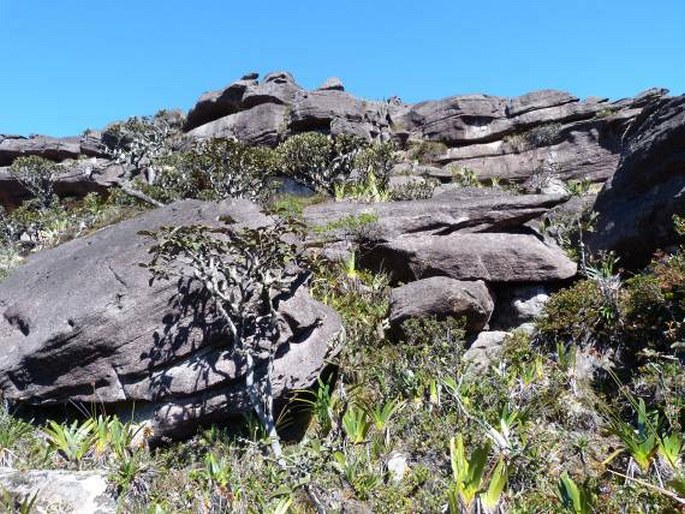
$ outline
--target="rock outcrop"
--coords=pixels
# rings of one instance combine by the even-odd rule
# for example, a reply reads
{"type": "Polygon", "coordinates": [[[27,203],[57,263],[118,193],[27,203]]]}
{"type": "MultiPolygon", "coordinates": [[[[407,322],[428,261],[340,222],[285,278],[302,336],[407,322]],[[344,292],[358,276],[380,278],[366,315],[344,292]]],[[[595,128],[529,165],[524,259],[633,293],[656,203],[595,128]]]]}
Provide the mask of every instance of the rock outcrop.
{"type": "Polygon", "coordinates": [[[41,470],[25,471],[18,471],[6,468],[0,468],[0,490],[16,498],[23,499],[37,498],[31,511],[39,513],[90,514],[113,514],[117,512],[117,504],[110,486],[107,480],[107,473],[90,471],[41,470]]]}
{"type": "Polygon", "coordinates": [[[677,237],[673,229],[672,215],[685,215],[685,95],[671,99],[666,99],[647,109],[634,121],[624,139],[624,150],[618,170],[597,197],[594,208],[598,215],[596,231],[591,236],[589,243],[593,250],[615,250],[620,256],[622,266],[635,267],[646,264],[654,251],[677,243],[677,237]]]}
{"type": "Polygon", "coordinates": [[[535,174],[547,173],[559,178],[601,182],[609,178],[616,168],[621,150],[621,136],[628,125],[645,107],[657,101],[667,93],[661,89],[648,90],[634,98],[612,102],[602,98],[590,98],[583,101],[565,92],[552,90],[543,90],[512,98],[483,95],[466,95],[405,105],[396,98],[386,101],[362,100],[346,92],[338,79],[331,78],[315,91],[305,91],[286,72],[268,74],[262,83],[244,78],[220,91],[203,95],[190,112],[185,127],[191,136],[203,138],[229,135],[247,142],[273,145],[293,134],[314,130],[332,134],[351,133],[367,138],[392,139],[403,145],[427,142],[444,145],[433,158],[438,170],[448,168],[440,174],[447,180],[451,179],[453,167],[471,169],[480,180],[503,179],[512,182],[524,182],[535,174]]]}
{"type": "MultiPolygon", "coordinates": [[[[130,415],[134,408],[137,417],[151,420],[156,435],[184,435],[200,424],[221,421],[230,416],[252,411],[245,390],[243,359],[234,354],[223,331],[217,329],[217,318],[210,303],[206,305],[201,293],[176,280],[149,283],[150,273],[138,264],[150,261],[147,251],[152,242],[138,232],[183,224],[217,225],[219,217],[230,217],[240,226],[262,226],[271,222],[254,204],[243,200],[217,204],[188,200],[162,208],[35,255],[0,285],[0,339],[4,343],[0,358],[0,389],[7,400],[37,405],[65,404],[71,401],[104,404],[109,411],[130,415]]],[[[333,353],[342,328],[336,312],[311,299],[304,287],[294,287],[278,305],[286,336],[277,352],[273,373],[274,399],[282,400],[288,391],[312,385],[333,353]]],[[[262,360],[257,373],[266,363],[262,360]]]]}
{"type": "Polygon", "coordinates": [[[465,233],[464,234],[401,236],[375,246],[362,257],[362,265],[386,270],[395,281],[411,281],[433,276],[446,276],[459,280],[482,280],[493,283],[550,282],[572,278],[577,273],[577,266],[559,248],[545,243],[533,233],[486,233],[465,233]]]}
{"type": "Polygon", "coordinates": [[[391,293],[390,310],[390,325],[396,332],[400,331],[401,325],[406,319],[428,316],[443,320],[448,317],[465,319],[467,333],[476,333],[480,331],[487,325],[494,307],[494,302],[486,285],[483,281],[460,281],[445,277],[433,277],[416,281],[393,289],[391,293]]]}
{"type": "MultiPolygon", "coordinates": [[[[330,259],[342,259],[349,255],[351,240],[361,242],[361,248],[355,257],[359,265],[370,270],[387,272],[394,284],[405,283],[393,290],[390,320],[392,331],[399,335],[398,328],[405,319],[424,316],[466,318],[468,332],[477,332],[487,325],[495,306],[490,286],[508,291],[515,287],[525,297],[531,288],[534,292],[548,284],[562,282],[575,276],[577,267],[562,250],[526,225],[529,221],[539,217],[566,200],[567,196],[553,195],[517,194],[498,189],[461,188],[445,192],[430,199],[370,204],[354,202],[329,202],[304,208],[304,221],[315,228],[311,243],[330,259]]],[[[508,300],[515,312],[504,312],[499,321],[500,326],[510,328],[529,320],[529,314],[544,301],[541,297],[520,305],[516,296],[508,300]]]]}
{"type": "MultiPolygon", "coordinates": [[[[483,95],[464,95],[406,105],[396,97],[382,101],[360,99],[346,91],[339,79],[331,77],[319,88],[309,91],[300,86],[289,72],[281,71],[267,74],[260,82],[258,73],[249,73],[221,90],[203,94],[189,112],[182,126],[190,141],[219,137],[236,139],[251,144],[274,146],[294,134],[316,131],[332,134],[351,133],[367,139],[393,140],[405,151],[407,160],[419,161],[403,171],[413,177],[429,177],[451,183],[456,171],[466,170],[481,182],[500,180],[522,184],[541,174],[562,180],[588,180],[601,183],[611,177],[617,166],[622,147],[621,135],[643,109],[660,101],[667,92],[661,89],[649,90],[635,97],[614,102],[601,98],[579,99],[565,92],[550,90],[539,91],[512,98],[483,95]],[[421,149],[422,144],[434,145],[427,157],[421,149]]],[[[0,136],[0,167],[7,166],[19,155],[38,155],[58,162],[87,157],[105,158],[99,133],[95,131],[79,137],[67,138],[0,136]]],[[[21,188],[10,180],[3,180],[0,203],[10,207],[19,203],[21,188]]],[[[65,194],[99,189],[82,183],[76,190],[64,189],[65,194]]],[[[99,181],[97,172],[91,176],[93,181],[112,183],[110,177],[99,181]]]]}

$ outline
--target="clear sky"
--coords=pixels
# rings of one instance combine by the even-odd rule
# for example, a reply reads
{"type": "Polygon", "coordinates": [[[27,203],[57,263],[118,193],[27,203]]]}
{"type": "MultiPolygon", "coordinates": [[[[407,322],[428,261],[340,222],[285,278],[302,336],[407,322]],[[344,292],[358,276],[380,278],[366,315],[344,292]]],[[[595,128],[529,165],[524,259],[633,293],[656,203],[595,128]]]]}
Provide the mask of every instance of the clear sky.
{"type": "Polygon", "coordinates": [[[564,89],[580,96],[626,97],[652,86],[668,87],[672,94],[685,94],[685,0],[412,0],[271,0],[251,1],[211,0],[0,0],[0,133],[70,135],[134,115],[152,114],[163,107],[189,109],[203,91],[220,88],[250,71],[290,70],[302,87],[315,88],[330,75],[340,76],[351,93],[371,99],[396,95],[409,102],[475,92],[509,97],[542,88],[564,89]]]}

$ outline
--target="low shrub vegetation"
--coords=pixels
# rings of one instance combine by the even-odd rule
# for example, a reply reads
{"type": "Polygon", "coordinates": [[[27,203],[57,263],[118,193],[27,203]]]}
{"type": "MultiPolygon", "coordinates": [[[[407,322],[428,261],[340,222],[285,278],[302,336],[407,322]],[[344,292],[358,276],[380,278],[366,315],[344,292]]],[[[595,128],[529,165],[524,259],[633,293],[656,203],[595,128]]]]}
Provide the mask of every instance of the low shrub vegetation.
{"type": "MultiPolygon", "coordinates": [[[[580,254],[584,277],[552,295],[533,332],[513,331],[488,363],[473,364],[462,319],[419,318],[405,322],[400,331],[389,331],[389,277],[359,268],[354,248],[343,262],[331,262],[279,242],[280,224],[274,231],[246,231],[234,234],[195,227],[157,231],[150,266],[156,279],[170,278],[185,265],[221,296],[228,326],[233,323],[245,355],[254,355],[258,316],[274,341],[279,331],[263,291],[286,289],[291,278],[284,273],[265,276],[266,271],[283,271],[293,259],[312,272],[308,287],[315,298],[339,312],[345,326],[346,342],[319,381],[310,389],[295,392],[280,412],[268,401],[269,375],[253,382],[252,413],[241,422],[205,427],[190,439],[151,447],[152,429],[101,411],[98,406],[76,418],[35,421],[5,402],[0,409],[0,466],[18,469],[106,470],[121,513],[224,512],[398,512],[625,513],[681,512],[685,505],[684,429],[685,425],[685,252],[659,253],[644,271],[629,276],[611,254],[592,259],[580,254]],[[229,298],[225,289],[236,274],[229,261],[249,267],[256,238],[270,246],[273,267],[236,271],[252,279],[247,296],[229,298]],[[204,249],[204,259],[187,253],[188,246],[204,249]]],[[[395,149],[355,138],[302,134],[271,150],[224,140],[207,141],[178,154],[154,157],[154,181],[143,173],[130,178],[137,191],[164,204],[179,198],[249,198],[268,204],[276,216],[301,218],[303,207],[332,195],[375,201],[383,198],[395,149]],[[273,196],[273,178],[284,172],[320,192],[312,197],[273,196]]],[[[16,166],[33,197],[11,212],[0,211],[0,274],[32,252],[83,234],[146,209],[149,203],[116,188],[109,196],[93,194],[77,200],[55,198],[53,164],[26,159],[16,166]]],[[[364,211],[323,226],[308,228],[316,237],[342,231],[353,245],[366,239],[378,218],[364,211]]],[[[34,498],[14,498],[0,492],[0,508],[31,512],[34,498]]]]}

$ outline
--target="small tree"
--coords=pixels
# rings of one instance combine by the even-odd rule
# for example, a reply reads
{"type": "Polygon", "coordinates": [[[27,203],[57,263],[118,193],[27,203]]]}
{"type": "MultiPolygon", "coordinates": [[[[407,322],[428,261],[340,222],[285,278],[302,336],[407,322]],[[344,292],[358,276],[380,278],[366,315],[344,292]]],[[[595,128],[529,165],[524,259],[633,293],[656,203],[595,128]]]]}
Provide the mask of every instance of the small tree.
{"type": "Polygon", "coordinates": [[[158,171],[157,166],[158,161],[172,153],[170,141],[174,130],[163,117],[150,118],[146,117],[132,117],[125,121],[115,123],[106,129],[103,135],[103,141],[107,151],[112,158],[124,168],[124,178],[128,180],[143,175],[149,185],[154,185],[158,171]]]}
{"type": "Polygon", "coordinates": [[[12,176],[30,192],[37,200],[42,208],[49,208],[58,201],[54,191],[54,183],[60,171],[60,167],[56,163],[37,156],[29,156],[16,158],[9,169],[12,176]]]}
{"type": "Polygon", "coordinates": [[[276,349],[281,338],[281,327],[284,321],[276,310],[276,297],[281,293],[289,290],[299,274],[295,262],[298,256],[297,244],[284,241],[282,234],[290,229],[280,222],[273,226],[235,230],[229,227],[214,228],[199,226],[162,227],[156,232],[142,232],[158,241],[149,251],[154,256],[147,266],[153,274],[153,279],[168,279],[173,275],[196,279],[209,294],[231,338],[234,350],[245,362],[245,384],[250,403],[269,436],[275,456],[282,456],[274,418],[272,376],[276,349]],[[256,360],[266,353],[266,370],[262,377],[257,377],[256,360]]]}

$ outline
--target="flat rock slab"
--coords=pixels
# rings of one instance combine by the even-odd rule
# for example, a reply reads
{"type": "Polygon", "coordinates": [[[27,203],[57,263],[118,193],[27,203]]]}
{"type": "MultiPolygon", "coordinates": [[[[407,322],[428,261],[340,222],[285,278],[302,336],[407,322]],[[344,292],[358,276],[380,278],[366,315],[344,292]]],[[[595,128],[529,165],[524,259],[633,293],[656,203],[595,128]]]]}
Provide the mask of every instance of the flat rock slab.
{"type": "MultiPolygon", "coordinates": [[[[561,195],[521,195],[494,189],[462,188],[437,195],[431,199],[370,204],[357,202],[332,202],[310,206],[304,209],[304,219],[308,225],[321,227],[334,226],[342,220],[359,219],[363,216],[372,221],[363,227],[365,236],[374,241],[387,241],[401,235],[422,233],[439,234],[458,232],[477,232],[508,229],[517,227],[543,214],[556,205],[564,202],[568,198],[561,195]]],[[[327,231],[326,235],[335,240],[350,238],[344,229],[327,231]]]]}
{"type": "Polygon", "coordinates": [[[398,331],[402,323],[408,319],[428,316],[443,319],[449,317],[466,319],[466,332],[474,333],[483,329],[488,322],[494,308],[494,302],[486,285],[483,281],[461,281],[446,277],[433,277],[415,281],[392,290],[390,306],[390,327],[398,331]]]}
{"type": "Polygon", "coordinates": [[[37,500],[31,513],[39,514],[114,514],[118,510],[113,497],[107,491],[108,485],[105,474],[97,472],[85,471],[87,472],[52,470],[35,470],[22,472],[5,468],[0,468],[0,489],[9,492],[11,496],[20,502],[37,494],[37,500]]]}
{"type": "Polygon", "coordinates": [[[519,233],[453,233],[446,235],[405,235],[384,243],[377,244],[360,258],[361,264],[367,268],[387,270],[394,280],[407,282],[433,276],[446,276],[460,280],[484,280],[488,282],[540,282],[564,280],[573,277],[577,271],[577,265],[566,256],[561,249],[543,242],[533,234],[519,233]]]}
{"type": "MultiPolygon", "coordinates": [[[[243,199],[218,203],[185,200],[101,230],[92,235],[34,255],[0,285],[0,388],[7,399],[35,405],[93,402],[123,409],[122,415],[130,415],[135,403],[135,415],[151,421],[156,435],[184,435],[195,429],[198,423],[210,423],[251,410],[245,387],[243,359],[235,354],[213,306],[201,293],[174,279],[150,282],[150,272],[138,264],[149,262],[152,241],[138,232],[188,224],[221,225],[220,218],[231,218],[237,226],[266,226],[272,221],[254,204],[243,199]]],[[[276,307],[283,320],[282,337],[273,369],[274,394],[277,401],[291,390],[311,386],[334,351],[343,326],[335,312],[311,298],[304,287],[296,286],[276,307]]],[[[259,358],[256,373],[261,373],[266,362],[259,358]]]]}

